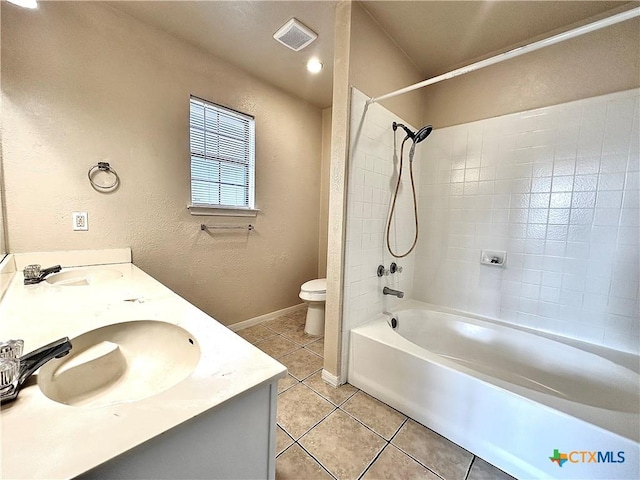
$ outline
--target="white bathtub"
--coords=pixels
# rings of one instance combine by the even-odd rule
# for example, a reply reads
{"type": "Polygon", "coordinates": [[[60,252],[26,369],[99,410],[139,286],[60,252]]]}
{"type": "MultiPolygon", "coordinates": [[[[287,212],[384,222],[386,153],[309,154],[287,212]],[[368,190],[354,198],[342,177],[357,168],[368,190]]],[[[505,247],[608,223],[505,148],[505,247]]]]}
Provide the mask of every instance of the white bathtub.
{"type": "Polygon", "coordinates": [[[381,315],[365,325],[351,330],[348,381],[514,476],[518,478],[608,479],[621,478],[638,479],[640,471],[640,380],[637,357],[596,348],[597,354],[529,332],[488,321],[425,309],[421,302],[409,301],[403,309],[393,312],[399,323],[395,331],[389,324],[389,317],[381,315]],[[551,460],[555,450],[568,456],[562,467],[551,460]]]}

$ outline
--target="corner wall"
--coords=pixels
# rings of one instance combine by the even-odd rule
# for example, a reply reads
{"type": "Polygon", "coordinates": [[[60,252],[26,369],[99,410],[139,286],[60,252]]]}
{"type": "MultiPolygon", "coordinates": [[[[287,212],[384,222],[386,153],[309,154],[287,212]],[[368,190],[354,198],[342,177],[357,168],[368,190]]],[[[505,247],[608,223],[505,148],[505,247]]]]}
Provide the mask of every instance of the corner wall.
{"type": "MultiPolygon", "coordinates": [[[[335,383],[346,380],[346,359],[348,351],[347,336],[348,331],[343,324],[343,306],[345,291],[345,253],[347,234],[347,187],[351,159],[349,149],[351,96],[350,87],[355,87],[369,97],[383,94],[416,82],[422,79],[421,75],[412,63],[387,34],[380,27],[358,2],[343,1],[336,6],[333,107],[332,112],[332,152],[331,161],[328,239],[327,291],[325,337],[325,361],[323,377],[328,381],[335,383]]],[[[398,97],[382,104],[399,117],[411,123],[421,124],[423,108],[422,97],[419,92],[402,97],[398,97]]],[[[387,122],[388,135],[392,136],[391,123],[387,122]]],[[[391,165],[393,158],[387,158],[391,165]]]]}
{"type": "Polygon", "coordinates": [[[283,92],[210,55],[98,2],[41,2],[37,10],[25,10],[2,1],[2,134],[6,219],[12,252],[132,246],[134,263],[224,324],[231,324],[300,303],[298,295],[301,283],[317,277],[322,119],[322,110],[283,92]],[[188,104],[190,93],[256,116],[256,206],[261,210],[257,218],[191,217],[186,207],[189,202],[188,104]],[[87,170],[99,161],[107,161],[119,172],[122,187],[106,195],[93,191],[87,179],[87,170]],[[200,231],[200,224],[253,223],[257,229],[250,233],[239,232],[209,233],[200,231]],[[70,214],[74,211],[88,211],[89,232],[72,232],[70,214]]]}

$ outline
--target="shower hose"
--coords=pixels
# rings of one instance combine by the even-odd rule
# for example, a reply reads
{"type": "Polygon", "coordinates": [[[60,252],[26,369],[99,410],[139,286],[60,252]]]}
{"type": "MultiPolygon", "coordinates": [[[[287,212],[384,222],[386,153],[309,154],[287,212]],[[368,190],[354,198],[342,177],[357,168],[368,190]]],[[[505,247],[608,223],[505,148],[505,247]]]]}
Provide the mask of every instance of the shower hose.
{"type": "Polygon", "coordinates": [[[405,143],[410,137],[406,137],[401,144],[400,155],[400,163],[399,172],[388,220],[386,236],[387,247],[391,255],[396,258],[403,258],[410,254],[414,249],[418,240],[419,226],[417,211],[417,203],[413,171],[413,158],[415,147],[415,142],[412,144],[409,155],[409,165],[413,200],[415,227],[415,234],[413,242],[408,251],[403,254],[398,254],[392,250],[390,239],[390,231],[392,219],[395,212],[395,208],[400,185],[402,179],[403,163],[403,152],[405,143]]]}

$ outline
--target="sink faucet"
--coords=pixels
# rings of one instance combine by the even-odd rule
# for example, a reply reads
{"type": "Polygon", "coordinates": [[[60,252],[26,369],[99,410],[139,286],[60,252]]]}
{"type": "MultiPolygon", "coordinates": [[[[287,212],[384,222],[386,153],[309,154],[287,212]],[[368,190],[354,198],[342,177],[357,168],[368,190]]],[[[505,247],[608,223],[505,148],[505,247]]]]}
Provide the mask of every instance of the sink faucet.
{"type": "Polygon", "coordinates": [[[73,347],[68,337],[64,337],[19,358],[19,371],[12,383],[5,384],[3,375],[2,379],[0,399],[0,403],[8,402],[16,399],[20,389],[29,377],[44,364],[55,358],[61,358],[68,354],[73,347]]]}
{"type": "Polygon", "coordinates": [[[386,295],[393,295],[399,298],[403,298],[404,296],[404,292],[397,290],[392,289],[386,286],[383,289],[383,294],[386,295]]]}
{"type": "Polygon", "coordinates": [[[53,273],[57,273],[61,271],[61,266],[59,265],[43,269],[40,268],[40,265],[36,264],[32,265],[27,265],[24,269],[24,284],[29,285],[36,284],[41,282],[49,275],[53,273]]]}

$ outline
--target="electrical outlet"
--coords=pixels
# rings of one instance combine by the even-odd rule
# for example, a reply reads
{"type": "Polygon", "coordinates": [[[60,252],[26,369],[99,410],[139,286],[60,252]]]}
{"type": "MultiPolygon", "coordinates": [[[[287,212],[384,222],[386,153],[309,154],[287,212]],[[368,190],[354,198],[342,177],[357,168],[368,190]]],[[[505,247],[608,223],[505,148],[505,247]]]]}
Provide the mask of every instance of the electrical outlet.
{"type": "Polygon", "coordinates": [[[88,231],[88,216],[87,212],[72,212],[72,218],[73,222],[72,225],[74,231],[88,231]]]}

